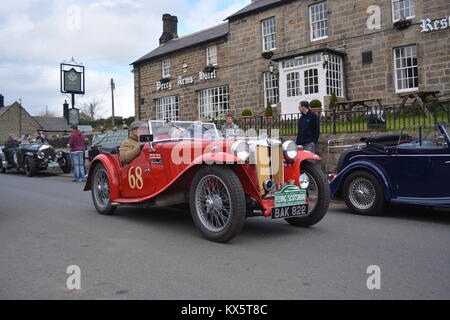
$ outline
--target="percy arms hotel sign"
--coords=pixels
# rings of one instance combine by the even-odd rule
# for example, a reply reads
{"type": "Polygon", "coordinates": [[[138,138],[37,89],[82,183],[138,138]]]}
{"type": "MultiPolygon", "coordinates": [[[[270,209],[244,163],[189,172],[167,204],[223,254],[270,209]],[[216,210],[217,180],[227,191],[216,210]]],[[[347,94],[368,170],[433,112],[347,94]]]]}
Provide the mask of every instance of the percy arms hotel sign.
{"type": "MultiPolygon", "coordinates": [[[[213,72],[199,72],[198,77],[198,81],[202,81],[209,80],[217,78],[217,74],[216,70],[211,71],[213,72]]],[[[156,82],[156,88],[158,91],[161,90],[171,90],[172,88],[172,81],[168,80],[170,81],[168,81],[164,83],[161,81],[156,82]]],[[[194,83],[194,77],[183,77],[179,76],[176,82],[179,86],[183,86],[185,85],[194,83]]]]}
{"type": "Polygon", "coordinates": [[[421,32],[428,32],[433,31],[442,30],[446,29],[450,27],[450,16],[446,18],[431,20],[432,19],[428,18],[420,20],[421,24],[421,32]]]}

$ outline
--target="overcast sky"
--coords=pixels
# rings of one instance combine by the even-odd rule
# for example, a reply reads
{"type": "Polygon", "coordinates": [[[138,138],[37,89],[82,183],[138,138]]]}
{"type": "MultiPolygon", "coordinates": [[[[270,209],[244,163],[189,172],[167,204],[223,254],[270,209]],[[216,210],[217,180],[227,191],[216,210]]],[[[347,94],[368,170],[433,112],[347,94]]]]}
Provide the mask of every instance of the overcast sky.
{"type": "Polygon", "coordinates": [[[130,63],[157,47],[159,38],[162,33],[162,14],[169,13],[178,16],[178,35],[181,36],[219,24],[229,15],[249,4],[251,0],[168,0],[164,1],[146,0],[102,0],[98,1],[76,0],[0,0],[0,93],[5,96],[5,104],[8,105],[21,98],[23,106],[33,115],[44,114],[47,105],[50,112],[62,117],[62,104],[67,97],[60,93],[59,66],[61,62],[68,61],[73,57],[75,61],[82,63],[86,69],[86,95],[76,97],[77,106],[96,99],[101,101],[103,116],[111,116],[110,78],[114,78],[116,85],[115,99],[116,115],[126,117],[134,115],[134,102],[133,79],[130,63]]]}

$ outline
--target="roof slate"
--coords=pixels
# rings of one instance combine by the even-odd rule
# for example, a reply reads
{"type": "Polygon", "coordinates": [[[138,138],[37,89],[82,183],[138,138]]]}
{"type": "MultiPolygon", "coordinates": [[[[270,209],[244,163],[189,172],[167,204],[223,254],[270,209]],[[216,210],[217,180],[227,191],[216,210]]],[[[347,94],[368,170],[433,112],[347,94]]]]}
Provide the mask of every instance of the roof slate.
{"type": "Polygon", "coordinates": [[[62,118],[58,118],[46,117],[34,116],[36,117],[32,117],[42,126],[42,131],[59,132],[70,131],[70,127],[67,123],[66,119],[62,118]]]}
{"type": "Polygon", "coordinates": [[[268,8],[284,4],[290,2],[295,1],[293,0],[259,0],[252,3],[240,10],[233,14],[226,19],[230,20],[251,14],[257,11],[268,9],[268,8]]]}
{"type": "Polygon", "coordinates": [[[223,37],[227,35],[229,30],[228,23],[224,23],[208,29],[207,29],[194,33],[179,38],[173,39],[140,58],[132,63],[132,65],[148,60],[156,58],[179,50],[223,37]]]}

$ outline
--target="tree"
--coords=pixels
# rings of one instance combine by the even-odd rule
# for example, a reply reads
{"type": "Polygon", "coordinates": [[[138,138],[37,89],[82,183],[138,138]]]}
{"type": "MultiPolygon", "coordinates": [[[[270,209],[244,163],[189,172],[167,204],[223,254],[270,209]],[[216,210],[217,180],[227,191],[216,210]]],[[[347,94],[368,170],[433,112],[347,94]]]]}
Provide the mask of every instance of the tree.
{"type": "Polygon", "coordinates": [[[81,107],[81,111],[84,115],[88,117],[89,120],[94,120],[98,116],[101,111],[101,105],[102,101],[94,98],[90,102],[84,103],[81,107]]]}

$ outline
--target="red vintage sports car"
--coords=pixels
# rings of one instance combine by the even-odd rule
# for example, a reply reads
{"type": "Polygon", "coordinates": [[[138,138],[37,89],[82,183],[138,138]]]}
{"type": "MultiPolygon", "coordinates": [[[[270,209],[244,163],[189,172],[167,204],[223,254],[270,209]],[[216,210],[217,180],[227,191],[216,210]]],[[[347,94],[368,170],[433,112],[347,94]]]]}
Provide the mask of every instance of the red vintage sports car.
{"type": "Polygon", "coordinates": [[[263,216],[275,219],[283,218],[292,225],[307,227],[318,223],[324,216],[329,206],[330,194],[326,176],[315,162],[321,158],[317,155],[301,149],[292,141],[264,138],[225,138],[220,135],[213,123],[195,122],[185,122],[149,121],[146,133],[140,135],[140,142],[144,144],[141,154],[129,164],[122,167],[119,158],[119,145],[103,145],[100,149],[100,154],[95,157],[90,168],[85,190],[90,190],[95,207],[99,213],[109,215],[120,205],[141,204],[160,206],[172,206],[188,204],[195,224],[207,239],[218,242],[225,242],[236,236],[242,228],[246,217],[263,216]]]}

